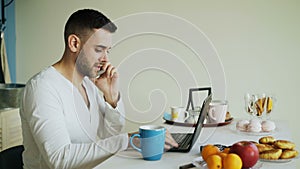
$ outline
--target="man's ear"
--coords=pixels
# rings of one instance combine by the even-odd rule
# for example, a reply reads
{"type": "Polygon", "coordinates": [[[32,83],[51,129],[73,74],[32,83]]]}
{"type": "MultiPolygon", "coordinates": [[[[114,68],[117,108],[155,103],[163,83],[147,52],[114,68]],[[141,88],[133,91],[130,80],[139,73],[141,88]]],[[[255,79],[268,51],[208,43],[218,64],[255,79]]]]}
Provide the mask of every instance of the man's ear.
{"type": "Polygon", "coordinates": [[[72,35],[69,35],[68,40],[68,44],[70,51],[74,52],[78,52],[80,50],[80,46],[81,42],[79,38],[79,37],[74,34],[70,34],[72,35]]]}

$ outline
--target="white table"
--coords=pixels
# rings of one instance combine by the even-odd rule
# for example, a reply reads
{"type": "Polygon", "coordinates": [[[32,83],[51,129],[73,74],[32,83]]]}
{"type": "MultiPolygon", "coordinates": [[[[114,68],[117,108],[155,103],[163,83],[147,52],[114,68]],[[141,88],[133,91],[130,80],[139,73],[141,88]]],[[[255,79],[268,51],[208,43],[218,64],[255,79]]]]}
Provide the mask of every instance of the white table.
{"type": "MultiPolygon", "coordinates": [[[[95,169],[105,168],[106,169],[113,169],[117,168],[128,169],[155,169],[159,168],[166,169],[177,169],[181,166],[192,162],[192,160],[200,156],[200,146],[207,144],[218,144],[231,145],[237,141],[246,140],[250,140],[257,141],[261,136],[247,135],[239,133],[235,130],[235,125],[236,121],[234,121],[229,125],[218,127],[209,127],[203,128],[202,132],[197,141],[197,142],[189,153],[180,153],[168,152],[164,153],[162,159],[158,161],[147,161],[143,160],[141,154],[134,150],[130,149],[116,154],[97,166],[95,169]]],[[[286,139],[291,140],[291,136],[286,122],[280,121],[276,121],[277,129],[271,134],[277,139],[286,139]]],[[[285,168],[292,169],[296,169],[296,165],[294,161],[286,163],[279,163],[259,162],[263,164],[262,165],[261,169],[281,169],[285,168]]],[[[191,132],[192,128],[188,127],[183,127],[170,125],[164,124],[169,130],[171,132],[186,132],[187,130],[191,132]]]]}

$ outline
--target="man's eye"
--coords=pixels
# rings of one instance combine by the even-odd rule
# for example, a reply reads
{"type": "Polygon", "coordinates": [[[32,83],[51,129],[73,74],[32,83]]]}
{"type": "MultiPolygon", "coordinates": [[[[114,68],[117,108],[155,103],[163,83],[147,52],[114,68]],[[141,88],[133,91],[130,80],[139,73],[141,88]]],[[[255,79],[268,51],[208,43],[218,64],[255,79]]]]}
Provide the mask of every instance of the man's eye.
{"type": "Polygon", "coordinates": [[[98,49],[94,50],[98,53],[100,53],[104,51],[101,49],[98,49]]]}

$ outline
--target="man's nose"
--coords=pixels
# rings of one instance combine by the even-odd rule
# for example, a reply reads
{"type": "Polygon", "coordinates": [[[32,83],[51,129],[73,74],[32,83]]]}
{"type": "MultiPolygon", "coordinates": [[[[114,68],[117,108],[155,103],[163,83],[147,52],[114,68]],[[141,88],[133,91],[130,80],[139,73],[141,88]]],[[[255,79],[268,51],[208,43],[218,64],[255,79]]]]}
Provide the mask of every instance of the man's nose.
{"type": "Polygon", "coordinates": [[[108,53],[105,51],[99,58],[100,63],[101,62],[105,62],[108,61],[108,53]]]}

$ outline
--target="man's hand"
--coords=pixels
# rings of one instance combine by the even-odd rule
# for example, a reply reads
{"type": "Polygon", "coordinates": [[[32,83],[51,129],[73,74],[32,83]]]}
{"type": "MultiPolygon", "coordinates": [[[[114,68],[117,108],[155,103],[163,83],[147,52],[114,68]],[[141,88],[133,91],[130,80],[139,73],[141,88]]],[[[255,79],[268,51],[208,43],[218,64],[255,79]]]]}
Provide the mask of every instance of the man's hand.
{"type": "Polygon", "coordinates": [[[103,92],[105,100],[113,107],[116,107],[119,97],[119,76],[117,70],[110,62],[107,62],[102,66],[102,70],[106,71],[104,73],[100,75],[100,77],[95,79],[95,85],[103,92]]]}
{"type": "Polygon", "coordinates": [[[179,146],[177,142],[175,141],[167,129],[166,131],[165,144],[164,148],[165,146],[165,150],[168,150],[172,148],[173,147],[178,147],[179,146]]]}

